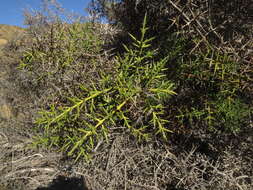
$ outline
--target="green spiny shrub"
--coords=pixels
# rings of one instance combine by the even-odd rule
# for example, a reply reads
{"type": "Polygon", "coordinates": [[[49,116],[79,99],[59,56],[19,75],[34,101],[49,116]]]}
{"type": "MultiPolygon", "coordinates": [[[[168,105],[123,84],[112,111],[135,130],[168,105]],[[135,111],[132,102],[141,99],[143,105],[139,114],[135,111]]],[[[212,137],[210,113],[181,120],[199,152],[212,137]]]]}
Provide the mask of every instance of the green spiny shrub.
{"type": "Polygon", "coordinates": [[[179,111],[176,117],[181,126],[188,122],[194,128],[206,126],[208,130],[219,132],[232,132],[234,133],[239,131],[246,125],[249,120],[249,116],[252,110],[249,102],[245,101],[242,88],[243,85],[240,64],[232,60],[227,54],[221,53],[216,50],[208,50],[204,52],[200,52],[183,60],[178,68],[177,73],[181,78],[177,77],[178,89],[176,89],[182,93],[178,93],[181,98],[177,101],[176,108],[179,111]]]}
{"type": "Polygon", "coordinates": [[[151,49],[150,44],[154,38],[145,39],[145,34],[148,29],[146,26],[146,16],[145,16],[141,32],[141,38],[137,39],[133,35],[129,34],[133,41],[132,47],[125,47],[126,53],[122,56],[117,56],[114,68],[109,73],[98,67],[99,80],[88,84],[82,84],[77,87],[81,90],[78,96],[68,97],[69,102],[62,105],[51,105],[49,110],[43,110],[39,113],[40,117],[36,119],[36,124],[44,130],[44,135],[38,137],[34,144],[42,144],[48,146],[56,146],[62,151],[66,152],[70,156],[74,156],[77,160],[81,157],[89,158],[90,154],[102,139],[108,140],[110,129],[113,126],[120,126],[133,135],[139,140],[148,140],[155,136],[160,136],[164,139],[167,139],[167,135],[173,131],[168,126],[169,121],[166,117],[166,102],[171,95],[175,95],[173,83],[167,79],[165,73],[166,69],[165,66],[168,60],[167,57],[155,62],[154,58],[156,51],[151,49]]]}

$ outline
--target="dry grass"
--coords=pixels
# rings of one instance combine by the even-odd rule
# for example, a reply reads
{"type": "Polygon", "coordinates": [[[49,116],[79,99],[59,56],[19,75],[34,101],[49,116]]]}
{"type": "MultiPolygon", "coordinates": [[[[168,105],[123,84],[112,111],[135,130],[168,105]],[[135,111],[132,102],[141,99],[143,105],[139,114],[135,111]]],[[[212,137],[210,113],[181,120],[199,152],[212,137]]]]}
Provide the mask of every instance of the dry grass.
{"type": "Polygon", "coordinates": [[[23,32],[26,29],[21,28],[17,26],[13,26],[2,24],[0,24],[0,39],[4,39],[8,41],[10,40],[17,35],[17,33],[23,32]]]}
{"type": "Polygon", "coordinates": [[[35,189],[39,186],[44,185],[49,181],[51,176],[57,175],[58,170],[56,166],[57,160],[60,157],[55,153],[36,151],[30,150],[26,147],[30,140],[29,138],[25,138],[24,136],[20,136],[23,140],[20,142],[13,143],[9,141],[9,139],[6,135],[8,134],[1,133],[0,136],[1,149],[1,153],[0,160],[1,158],[0,171],[1,171],[0,182],[1,183],[6,186],[10,189],[25,189],[25,187],[29,187],[29,189],[35,189]]]}
{"type": "Polygon", "coordinates": [[[2,51],[3,47],[9,43],[12,43],[18,40],[16,39],[19,39],[19,36],[23,34],[25,30],[25,29],[15,26],[6,25],[2,24],[0,24],[0,54],[1,58],[3,56],[3,52],[2,51]]]}
{"type": "MultiPolygon", "coordinates": [[[[158,141],[143,145],[135,143],[127,134],[115,134],[115,138],[108,145],[104,144],[100,146],[98,151],[93,156],[93,160],[88,163],[81,162],[75,163],[65,158],[64,155],[44,150],[35,150],[27,149],[26,146],[30,143],[30,139],[23,136],[20,142],[12,143],[4,132],[0,134],[1,152],[0,161],[1,182],[7,185],[9,189],[39,189],[38,187],[46,186],[61,175],[65,179],[80,179],[84,180],[85,188],[89,190],[116,190],[121,189],[146,190],[175,189],[179,190],[183,189],[192,190],[198,189],[217,190],[251,190],[252,188],[252,158],[248,158],[248,163],[243,159],[246,157],[234,155],[233,150],[229,147],[214,160],[211,157],[199,152],[199,145],[193,143],[191,149],[185,149],[180,146],[162,145],[158,141]],[[179,152],[180,147],[182,148],[179,152]]],[[[79,189],[77,185],[74,189],[79,189]]]]}

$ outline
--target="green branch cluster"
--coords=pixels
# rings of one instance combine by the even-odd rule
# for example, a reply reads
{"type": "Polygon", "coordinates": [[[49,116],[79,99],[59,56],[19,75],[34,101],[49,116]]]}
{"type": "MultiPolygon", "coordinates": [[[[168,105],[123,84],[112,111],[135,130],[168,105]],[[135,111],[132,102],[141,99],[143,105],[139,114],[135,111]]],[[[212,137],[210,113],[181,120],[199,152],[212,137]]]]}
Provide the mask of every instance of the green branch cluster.
{"type": "Polygon", "coordinates": [[[68,106],[60,107],[51,106],[49,111],[44,110],[40,112],[40,116],[35,123],[44,129],[45,135],[39,138],[37,142],[50,146],[55,146],[59,147],[61,151],[67,151],[69,156],[75,155],[77,160],[81,157],[89,158],[89,154],[101,139],[107,139],[111,126],[122,126],[139,140],[148,140],[155,135],[159,135],[167,140],[167,134],[172,132],[168,125],[169,121],[166,119],[165,106],[165,102],[173,95],[175,95],[173,83],[167,79],[164,73],[167,57],[158,61],[154,61],[155,51],[150,49],[150,43],[154,38],[145,39],[145,34],[148,29],[146,26],[146,16],[141,31],[141,36],[140,41],[130,34],[133,41],[131,49],[125,46],[126,52],[123,56],[117,56],[115,68],[112,74],[105,73],[102,69],[100,72],[100,81],[89,86],[80,86],[83,92],[83,98],[79,97],[67,98],[72,103],[68,106]]]}
{"type": "Polygon", "coordinates": [[[217,50],[209,50],[202,52],[200,52],[189,59],[191,61],[183,61],[180,65],[178,71],[181,76],[177,81],[181,89],[188,89],[185,99],[180,99],[181,103],[177,104],[178,113],[176,117],[181,125],[189,125],[196,128],[199,126],[207,126],[209,130],[217,132],[239,132],[245,125],[246,127],[252,109],[246,99],[243,90],[244,83],[243,76],[240,65],[225,53],[218,52],[217,50]]]}

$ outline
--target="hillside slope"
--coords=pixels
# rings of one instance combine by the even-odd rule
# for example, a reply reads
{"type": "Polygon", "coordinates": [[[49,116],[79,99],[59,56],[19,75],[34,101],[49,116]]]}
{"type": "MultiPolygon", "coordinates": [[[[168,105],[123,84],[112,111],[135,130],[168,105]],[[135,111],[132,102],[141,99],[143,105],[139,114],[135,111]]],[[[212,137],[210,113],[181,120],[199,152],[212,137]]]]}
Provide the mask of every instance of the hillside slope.
{"type": "Polygon", "coordinates": [[[6,44],[11,40],[17,36],[17,34],[19,34],[25,31],[25,29],[21,28],[22,27],[8,25],[2,24],[0,24],[0,46],[2,46],[6,44]]]}

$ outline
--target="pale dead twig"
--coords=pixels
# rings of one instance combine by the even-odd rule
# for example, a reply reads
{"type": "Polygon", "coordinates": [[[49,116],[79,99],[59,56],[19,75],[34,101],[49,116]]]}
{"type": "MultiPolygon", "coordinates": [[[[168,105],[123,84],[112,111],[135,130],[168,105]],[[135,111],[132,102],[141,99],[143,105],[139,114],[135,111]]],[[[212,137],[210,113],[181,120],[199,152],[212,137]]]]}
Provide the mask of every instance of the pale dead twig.
{"type": "Polygon", "coordinates": [[[127,164],[126,163],[128,162],[126,162],[124,168],[124,189],[127,190],[127,164]]]}
{"type": "Polygon", "coordinates": [[[116,144],[117,139],[114,139],[111,145],[111,149],[109,151],[107,162],[106,167],[106,171],[109,171],[110,165],[112,162],[115,163],[115,159],[113,162],[112,159],[113,151],[115,147],[115,142],[116,144]]]}
{"type": "Polygon", "coordinates": [[[41,154],[38,153],[36,154],[25,157],[23,157],[19,159],[12,161],[11,160],[12,164],[20,162],[30,158],[38,156],[39,157],[43,158],[44,156],[41,154]]]}
{"type": "Polygon", "coordinates": [[[163,163],[165,162],[169,155],[173,155],[174,158],[175,154],[174,156],[171,152],[167,150],[167,153],[166,154],[156,169],[154,173],[154,175],[155,187],[158,187],[158,178],[157,180],[158,177],[158,173],[163,163]]]}
{"type": "Polygon", "coordinates": [[[143,188],[145,188],[147,190],[161,190],[155,186],[146,185],[132,182],[131,180],[128,180],[129,183],[136,187],[143,188]]]}
{"type": "Polygon", "coordinates": [[[2,132],[0,132],[0,135],[4,137],[3,138],[6,140],[2,142],[8,142],[8,137],[2,132]]]}
{"type": "Polygon", "coordinates": [[[54,168],[34,168],[30,169],[26,169],[17,171],[10,173],[3,177],[8,178],[10,178],[8,177],[14,176],[18,174],[28,173],[33,172],[37,172],[37,171],[41,172],[43,171],[52,173],[56,171],[55,170],[54,168]]]}

